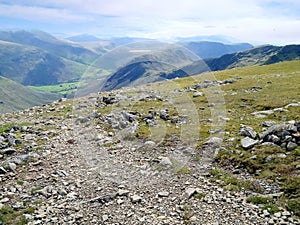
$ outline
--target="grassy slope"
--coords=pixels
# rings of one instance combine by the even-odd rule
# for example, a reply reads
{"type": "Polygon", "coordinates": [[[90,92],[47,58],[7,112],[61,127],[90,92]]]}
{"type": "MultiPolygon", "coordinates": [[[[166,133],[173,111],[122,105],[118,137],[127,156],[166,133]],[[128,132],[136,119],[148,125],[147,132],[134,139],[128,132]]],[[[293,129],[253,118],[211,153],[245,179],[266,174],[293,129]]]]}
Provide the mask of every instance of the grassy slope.
{"type": "Polygon", "coordinates": [[[85,64],[89,64],[93,62],[93,60],[97,57],[96,53],[85,48],[77,44],[63,40],[57,38],[45,32],[41,31],[35,31],[18,30],[14,31],[0,31],[0,39],[10,42],[22,44],[22,45],[35,47],[39,49],[43,49],[45,51],[54,55],[69,59],[77,62],[85,64]]]}
{"type": "MultiPolygon", "coordinates": [[[[231,121],[227,123],[226,130],[228,133],[227,137],[236,137],[241,124],[251,125],[256,131],[261,132],[262,128],[261,123],[264,121],[274,121],[278,123],[282,123],[291,120],[300,121],[299,107],[290,107],[287,112],[278,112],[267,117],[258,119],[251,115],[251,112],[282,107],[290,103],[296,102],[300,102],[300,60],[296,61],[280,63],[269,66],[258,66],[229,70],[222,72],[216,73],[216,76],[225,78],[238,76],[243,78],[236,83],[224,87],[226,106],[231,121]],[[249,91],[251,87],[262,87],[261,91],[249,91]],[[232,95],[233,91],[238,94],[232,95]]],[[[239,144],[240,137],[238,137],[235,142],[227,146],[227,150],[219,152],[218,161],[222,166],[231,165],[247,169],[248,172],[255,174],[255,176],[275,182],[280,184],[282,189],[285,193],[284,197],[277,202],[279,205],[287,205],[291,210],[300,215],[300,172],[296,166],[300,164],[300,147],[290,152],[287,152],[279,148],[273,147],[255,147],[251,152],[243,150],[241,147],[236,148],[239,144]],[[282,152],[288,155],[285,159],[276,158],[270,162],[266,162],[266,157],[272,155],[273,157],[282,152]],[[257,160],[250,160],[253,155],[258,155],[257,160]]]]}
{"type": "MultiPolygon", "coordinates": [[[[133,111],[147,114],[149,110],[158,110],[169,108],[171,116],[181,115],[190,113],[185,109],[196,108],[198,115],[193,115],[200,123],[200,129],[197,131],[196,127],[188,127],[190,135],[186,138],[198,138],[197,145],[200,152],[204,142],[210,137],[209,131],[219,129],[225,129],[225,135],[223,144],[226,150],[220,152],[217,158],[218,163],[223,167],[225,166],[244,168],[257,177],[279,183],[286,194],[276,204],[287,206],[293,211],[300,214],[300,190],[299,186],[300,182],[300,174],[299,169],[296,169],[296,165],[300,165],[300,147],[287,154],[285,159],[277,159],[267,164],[264,159],[269,155],[285,151],[274,147],[257,147],[250,151],[243,150],[240,146],[240,138],[238,135],[241,123],[252,127],[258,132],[262,131],[261,123],[264,121],[273,121],[280,123],[290,120],[300,120],[299,107],[291,107],[288,112],[277,112],[265,118],[255,118],[251,113],[256,111],[281,107],[294,102],[300,102],[300,60],[264,66],[253,66],[203,74],[196,76],[164,82],[159,82],[136,89],[150,93],[151,90],[156,89],[161,97],[169,101],[141,101],[124,103],[119,107],[126,107],[133,111]],[[193,92],[186,92],[188,96],[184,96],[183,92],[174,92],[175,89],[182,89],[205,80],[215,79],[220,80],[224,80],[232,78],[238,80],[235,83],[217,88],[202,89],[205,95],[201,97],[193,98],[193,92]],[[218,109],[210,106],[212,102],[217,105],[221,101],[224,96],[226,111],[226,115],[230,120],[223,126],[213,122],[209,119],[217,119],[212,117],[213,110],[218,109]],[[219,91],[222,90],[221,97],[209,100],[207,93],[214,92],[219,91]],[[256,154],[259,156],[257,161],[250,160],[250,157],[256,154]],[[233,141],[229,141],[231,137],[236,139],[233,141]]],[[[167,133],[162,144],[168,146],[180,139],[180,133],[183,128],[179,129],[170,123],[167,129],[167,133]]],[[[145,122],[141,122],[139,131],[136,133],[136,137],[147,140],[154,131],[147,126],[145,122]]],[[[100,113],[109,113],[109,108],[100,109],[100,113]]],[[[130,95],[136,95],[137,93],[129,89],[130,95]]]]}
{"type": "Polygon", "coordinates": [[[1,102],[0,107],[0,113],[10,112],[15,110],[19,110],[27,108],[38,105],[40,105],[51,102],[59,98],[59,95],[55,94],[48,93],[36,91],[32,90],[13,81],[6,78],[0,76],[0,98],[1,102]]]}
{"type": "Polygon", "coordinates": [[[19,83],[30,85],[48,85],[64,82],[68,82],[81,79],[82,76],[86,77],[91,76],[100,76],[108,73],[96,67],[91,64],[91,65],[78,62],[55,55],[38,48],[14,43],[2,41],[0,39],[0,74],[19,83]]]}

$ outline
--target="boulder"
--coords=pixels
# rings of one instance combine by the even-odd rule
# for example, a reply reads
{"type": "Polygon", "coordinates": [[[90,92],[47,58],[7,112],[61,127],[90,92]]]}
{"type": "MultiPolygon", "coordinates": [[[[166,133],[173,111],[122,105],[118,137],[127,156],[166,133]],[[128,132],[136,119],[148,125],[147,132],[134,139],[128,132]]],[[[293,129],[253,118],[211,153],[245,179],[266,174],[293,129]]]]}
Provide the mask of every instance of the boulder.
{"type": "Polygon", "coordinates": [[[271,142],[275,144],[280,144],[280,140],[282,140],[277,136],[273,134],[268,136],[267,135],[266,142],[271,142]]]}
{"type": "Polygon", "coordinates": [[[288,151],[291,151],[297,148],[298,145],[296,143],[292,142],[288,142],[287,146],[286,147],[288,151]]]}
{"type": "Polygon", "coordinates": [[[137,195],[134,195],[129,198],[131,198],[131,202],[133,203],[137,203],[142,201],[142,198],[141,197],[137,195]]]}
{"type": "Polygon", "coordinates": [[[17,151],[13,148],[9,148],[1,150],[1,154],[4,155],[11,155],[15,153],[17,151]]]}

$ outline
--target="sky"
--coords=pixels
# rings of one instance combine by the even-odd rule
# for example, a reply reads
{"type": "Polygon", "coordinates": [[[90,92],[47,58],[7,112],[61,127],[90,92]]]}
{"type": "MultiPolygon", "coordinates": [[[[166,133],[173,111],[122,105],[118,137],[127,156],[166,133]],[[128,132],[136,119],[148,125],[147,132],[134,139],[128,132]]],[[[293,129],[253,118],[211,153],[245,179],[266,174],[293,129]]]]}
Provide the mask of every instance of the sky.
{"type": "Polygon", "coordinates": [[[91,34],[100,37],[125,36],[153,38],[161,40],[166,40],[178,37],[184,37],[208,35],[224,35],[243,42],[284,45],[285,44],[300,44],[300,0],[183,0],[0,0],[0,29],[13,29],[40,30],[63,37],[81,34],[91,34]]]}

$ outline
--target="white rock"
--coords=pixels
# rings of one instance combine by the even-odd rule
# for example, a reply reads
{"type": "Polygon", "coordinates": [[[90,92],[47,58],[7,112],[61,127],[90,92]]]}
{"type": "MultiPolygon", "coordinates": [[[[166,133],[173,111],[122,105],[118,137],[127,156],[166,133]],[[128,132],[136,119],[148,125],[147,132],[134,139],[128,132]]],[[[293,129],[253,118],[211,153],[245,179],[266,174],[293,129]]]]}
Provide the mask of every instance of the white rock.
{"type": "Polygon", "coordinates": [[[0,203],[5,203],[9,202],[9,198],[6,197],[2,199],[1,198],[0,203]]]}
{"type": "Polygon", "coordinates": [[[169,158],[167,157],[161,157],[161,159],[160,164],[167,167],[171,167],[173,164],[169,158]]]}
{"type": "Polygon", "coordinates": [[[241,144],[244,149],[248,149],[251,148],[259,142],[258,140],[255,140],[251,138],[247,137],[246,137],[241,140],[241,144]]]}
{"type": "Polygon", "coordinates": [[[274,216],[278,218],[282,217],[281,216],[281,212],[277,212],[273,214],[275,215],[274,216]]]}
{"type": "Polygon", "coordinates": [[[109,219],[108,215],[103,215],[102,218],[103,223],[104,222],[108,220],[109,219]]]}
{"type": "Polygon", "coordinates": [[[282,216],[291,216],[291,213],[288,211],[283,211],[282,214],[282,216]]]}
{"type": "Polygon", "coordinates": [[[191,198],[193,195],[198,193],[198,189],[196,188],[187,188],[185,191],[185,192],[188,196],[188,198],[191,198]]]}
{"type": "Polygon", "coordinates": [[[141,202],[142,198],[141,197],[137,195],[133,195],[132,197],[131,195],[131,199],[132,203],[134,203],[141,202]]]}
{"type": "Polygon", "coordinates": [[[158,193],[158,197],[168,197],[170,193],[166,191],[163,191],[158,193]]]}
{"type": "Polygon", "coordinates": [[[195,92],[193,95],[194,98],[197,97],[203,96],[203,93],[201,92],[195,92]]]}
{"type": "Polygon", "coordinates": [[[121,189],[119,190],[118,191],[118,196],[126,196],[130,193],[129,192],[128,190],[121,189]]]}

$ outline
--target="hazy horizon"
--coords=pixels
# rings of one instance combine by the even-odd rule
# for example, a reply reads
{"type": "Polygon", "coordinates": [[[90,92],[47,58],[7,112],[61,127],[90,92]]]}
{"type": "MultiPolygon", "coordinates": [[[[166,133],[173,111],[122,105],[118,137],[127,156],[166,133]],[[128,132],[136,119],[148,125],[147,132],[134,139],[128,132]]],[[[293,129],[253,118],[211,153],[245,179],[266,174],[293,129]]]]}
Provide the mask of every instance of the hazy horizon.
{"type": "Polygon", "coordinates": [[[10,29],[41,30],[62,37],[72,36],[80,34],[89,34],[101,37],[119,37],[123,36],[151,38],[162,40],[166,40],[178,37],[205,36],[222,35],[243,42],[266,44],[300,44],[300,2],[296,0],[281,1],[277,0],[248,0],[242,1],[232,0],[222,1],[214,0],[210,1],[188,0],[183,1],[171,0],[160,1],[154,0],[139,1],[135,0],[114,0],[110,1],[100,0],[69,0],[65,1],[51,0],[46,1],[30,0],[26,1],[16,0],[10,1],[4,0],[0,2],[0,29],[10,29]]]}

